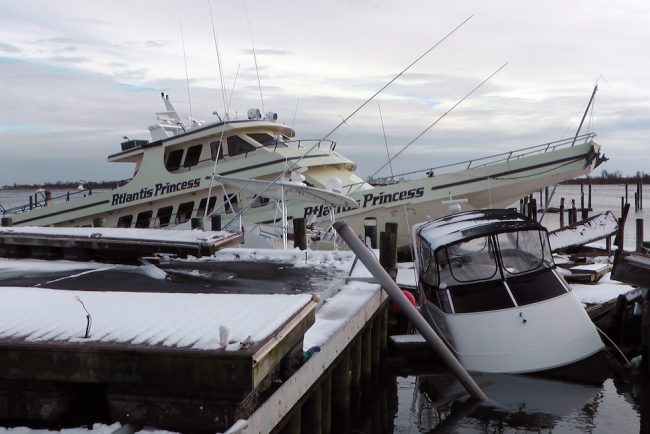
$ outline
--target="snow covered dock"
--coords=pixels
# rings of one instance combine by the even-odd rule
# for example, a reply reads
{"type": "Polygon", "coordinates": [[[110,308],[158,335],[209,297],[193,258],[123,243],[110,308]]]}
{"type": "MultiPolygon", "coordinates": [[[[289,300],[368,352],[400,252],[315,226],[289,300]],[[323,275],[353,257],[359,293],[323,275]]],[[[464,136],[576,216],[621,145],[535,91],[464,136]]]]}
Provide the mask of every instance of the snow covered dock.
{"type": "Polygon", "coordinates": [[[20,227],[0,227],[0,256],[11,257],[40,257],[50,259],[64,258],[81,260],[98,259],[112,259],[120,261],[126,261],[144,256],[151,256],[157,253],[200,256],[210,255],[223,248],[241,243],[241,235],[223,231],[179,230],[88,227],[20,227]]]}

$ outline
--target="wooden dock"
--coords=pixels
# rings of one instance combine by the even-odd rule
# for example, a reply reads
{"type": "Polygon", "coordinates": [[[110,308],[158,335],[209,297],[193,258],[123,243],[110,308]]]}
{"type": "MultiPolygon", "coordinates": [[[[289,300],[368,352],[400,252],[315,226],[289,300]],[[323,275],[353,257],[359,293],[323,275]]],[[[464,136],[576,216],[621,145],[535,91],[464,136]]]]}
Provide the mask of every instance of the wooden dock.
{"type": "Polygon", "coordinates": [[[0,256],[16,258],[66,259],[75,260],[100,260],[120,262],[128,262],[138,258],[162,253],[178,255],[183,257],[189,255],[198,257],[211,255],[223,248],[239,244],[242,239],[241,235],[223,231],[180,231],[160,229],[88,228],[32,227],[0,227],[0,256]]]}

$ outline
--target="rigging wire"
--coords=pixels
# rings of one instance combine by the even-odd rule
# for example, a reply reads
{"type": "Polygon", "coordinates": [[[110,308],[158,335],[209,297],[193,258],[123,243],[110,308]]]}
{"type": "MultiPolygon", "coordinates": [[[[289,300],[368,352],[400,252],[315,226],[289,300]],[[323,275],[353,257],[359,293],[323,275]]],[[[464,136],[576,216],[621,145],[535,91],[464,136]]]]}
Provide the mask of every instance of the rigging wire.
{"type": "Polygon", "coordinates": [[[185,70],[187,90],[189,104],[190,118],[190,128],[192,128],[194,121],[192,113],[192,107],[190,89],[189,82],[189,78],[187,65],[185,45],[184,41],[183,26],[181,20],[180,28],[181,32],[182,44],[184,59],[185,70]]]}
{"type": "Polygon", "coordinates": [[[221,88],[222,97],[224,106],[225,113],[224,117],[227,118],[229,110],[229,102],[226,101],[226,95],[222,65],[220,53],[216,31],[214,23],[213,14],[210,0],[208,0],[209,11],[210,15],[213,37],[218,66],[221,88]]]}
{"type": "Polygon", "coordinates": [[[385,131],[383,117],[380,104],[378,104],[379,113],[380,117],[383,135],[385,143],[387,158],[389,165],[390,172],[391,176],[391,180],[393,180],[394,176],[391,159],[385,131]]]}
{"type": "Polygon", "coordinates": [[[265,113],[264,102],[263,98],[260,78],[259,74],[259,70],[256,56],[256,52],[253,40],[252,28],[251,27],[246,1],[244,0],[243,3],[246,17],[248,25],[251,42],[255,66],[257,77],[259,91],[262,108],[262,113],[265,113]]]}
{"type": "Polygon", "coordinates": [[[393,156],[388,162],[383,165],[373,173],[370,177],[374,176],[391,162],[395,159],[411,145],[421,137],[427,132],[448,114],[452,111],[465,100],[486,83],[506,66],[507,66],[508,62],[506,62],[489,76],[485,79],[462,98],[458,101],[448,110],[427,127],[395,154],[393,156]]]}

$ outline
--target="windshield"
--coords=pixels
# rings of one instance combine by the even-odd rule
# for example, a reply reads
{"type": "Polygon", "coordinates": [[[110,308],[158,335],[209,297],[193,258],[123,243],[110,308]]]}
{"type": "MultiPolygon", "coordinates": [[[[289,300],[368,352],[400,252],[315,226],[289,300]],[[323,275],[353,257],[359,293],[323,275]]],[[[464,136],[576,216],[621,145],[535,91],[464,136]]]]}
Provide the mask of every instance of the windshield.
{"type": "Polygon", "coordinates": [[[500,277],[497,272],[498,270],[493,243],[489,237],[479,237],[448,246],[444,249],[438,250],[438,262],[440,266],[440,282],[451,286],[459,282],[463,283],[486,280],[500,277]]]}
{"type": "Polygon", "coordinates": [[[544,268],[551,268],[553,264],[547,237],[545,231],[535,230],[530,230],[497,234],[497,238],[502,261],[506,276],[511,275],[516,275],[544,268]]]}

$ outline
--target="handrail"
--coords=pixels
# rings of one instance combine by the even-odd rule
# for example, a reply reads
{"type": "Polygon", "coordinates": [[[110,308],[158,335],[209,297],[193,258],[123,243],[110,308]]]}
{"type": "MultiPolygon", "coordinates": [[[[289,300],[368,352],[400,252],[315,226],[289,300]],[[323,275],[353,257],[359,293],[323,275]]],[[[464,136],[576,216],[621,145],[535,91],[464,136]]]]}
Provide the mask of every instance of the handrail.
{"type": "MultiPolygon", "coordinates": [[[[541,154],[561,148],[573,147],[579,141],[582,143],[586,143],[593,139],[596,135],[595,133],[587,133],[577,137],[575,141],[573,137],[545,143],[541,144],[479,158],[413,171],[396,174],[392,176],[379,178],[369,178],[367,182],[376,183],[388,183],[397,181],[399,178],[416,174],[425,174],[429,177],[435,176],[435,171],[457,166],[465,166],[463,170],[474,169],[498,163],[517,159],[534,154],[540,153],[541,154]],[[481,164],[474,164],[479,162],[485,162],[481,164]]],[[[344,185],[349,189],[362,183],[344,185]]]]}

